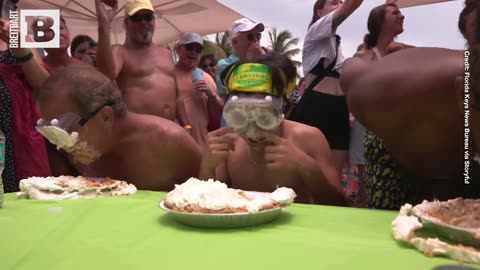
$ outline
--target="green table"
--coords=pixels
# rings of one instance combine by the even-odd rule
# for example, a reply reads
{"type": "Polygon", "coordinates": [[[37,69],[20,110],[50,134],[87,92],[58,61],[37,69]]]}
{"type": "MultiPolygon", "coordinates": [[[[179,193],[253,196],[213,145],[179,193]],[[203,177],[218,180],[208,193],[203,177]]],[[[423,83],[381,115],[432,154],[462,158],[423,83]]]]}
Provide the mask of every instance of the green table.
{"type": "Polygon", "coordinates": [[[83,269],[87,270],[126,269],[132,270],[149,269],[290,269],[427,269],[444,264],[458,264],[454,261],[441,258],[428,258],[415,250],[396,243],[391,236],[391,223],[397,213],[386,211],[293,204],[274,222],[260,226],[241,229],[219,230],[193,228],[178,224],[156,205],[166,194],[156,192],[140,191],[133,196],[69,201],[36,201],[16,199],[15,194],[7,194],[4,207],[0,211],[0,270],[16,269],[67,270],[83,269]]]}

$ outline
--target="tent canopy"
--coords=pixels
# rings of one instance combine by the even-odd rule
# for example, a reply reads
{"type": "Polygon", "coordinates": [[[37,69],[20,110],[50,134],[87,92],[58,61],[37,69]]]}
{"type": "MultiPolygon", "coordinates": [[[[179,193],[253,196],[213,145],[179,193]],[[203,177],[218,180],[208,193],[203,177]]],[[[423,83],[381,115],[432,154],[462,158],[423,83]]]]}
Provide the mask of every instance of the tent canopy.
{"type": "Polygon", "coordinates": [[[394,3],[401,8],[416,6],[431,4],[443,2],[452,1],[454,0],[392,0],[394,1],[389,1],[394,3]]]}
{"type": "MultiPolygon", "coordinates": [[[[166,44],[177,39],[182,32],[194,32],[204,35],[227,31],[231,24],[236,20],[244,16],[226,7],[215,0],[151,0],[156,12],[156,27],[154,41],[161,44],[166,44]]],[[[79,34],[88,35],[97,40],[98,35],[98,27],[94,0],[20,0],[17,5],[19,9],[60,9],[69,29],[72,37],[79,34]]],[[[125,40],[124,21],[124,6],[127,0],[119,0],[118,11],[116,16],[112,24],[112,43],[118,43],[122,44],[125,40]]]]}

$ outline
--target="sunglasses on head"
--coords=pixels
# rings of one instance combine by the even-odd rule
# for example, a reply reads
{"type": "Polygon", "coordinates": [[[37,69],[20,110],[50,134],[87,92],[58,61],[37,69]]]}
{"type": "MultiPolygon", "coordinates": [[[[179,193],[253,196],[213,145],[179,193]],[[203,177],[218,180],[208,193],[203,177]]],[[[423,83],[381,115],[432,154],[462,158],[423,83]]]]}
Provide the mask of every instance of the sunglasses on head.
{"type": "Polygon", "coordinates": [[[136,14],[129,17],[133,22],[139,22],[143,20],[144,21],[149,22],[153,20],[154,16],[152,13],[147,13],[145,14],[136,14]]]}
{"type": "Polygon", "coordinates": [[[250,41],[259,41],[261,38],[261,34],[259,33],[253,34],[255,33],[251,33],[247,35],[247,39],[250,41]]]}
{"type": "Polygon", "coordinates": [[[207,69],[209,67],[214,67],[217,65],[214,63],[210,63],[208,64],[203,64],[202,67],[203,69],[207,69]]]}
{"type": "Polygon", "coordinates": [[[185,44],[185,46],[186,50],[191,52],[195,51],[197,54],[201,54],[203,52],[203,48],[202,47],[198,47],[191,44],[185,44]]]}

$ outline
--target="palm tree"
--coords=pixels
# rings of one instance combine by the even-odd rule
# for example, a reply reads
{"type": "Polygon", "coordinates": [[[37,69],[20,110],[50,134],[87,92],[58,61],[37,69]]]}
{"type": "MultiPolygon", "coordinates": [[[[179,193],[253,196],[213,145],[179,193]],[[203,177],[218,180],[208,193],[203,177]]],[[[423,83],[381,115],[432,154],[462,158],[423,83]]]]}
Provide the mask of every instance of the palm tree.
{"type": "Polygon", "coordinates": [[[217,33],[215,39],[215,43],[221,48],[222,48],[228,58],[232,52],[232,49],[229,40],[229,34],[228,32],[224,32],[222,33],[217,33]]]}
{"type": "MultiPolygon", "coordinates": [[[[276,27],[272,27],[268,32],[270,45],[270,49],[274,52],[278,54],[284,55],[291,59],[296,55],[302,51],[298,47],[299,38],[293,37],[292,32],[285,30],[278,32],[276,27]]],[[[296,66],[300,66],[300,61],[292,60],[296,66]]]]}
{"type": "Polygon", "coordinates": [[[203,54],[214,54],[217,59],[222,59],[226,57],[226,54],[224,50],[217,44],[211,41],[204,37],[203,44],[204,47],[203,54]]]}

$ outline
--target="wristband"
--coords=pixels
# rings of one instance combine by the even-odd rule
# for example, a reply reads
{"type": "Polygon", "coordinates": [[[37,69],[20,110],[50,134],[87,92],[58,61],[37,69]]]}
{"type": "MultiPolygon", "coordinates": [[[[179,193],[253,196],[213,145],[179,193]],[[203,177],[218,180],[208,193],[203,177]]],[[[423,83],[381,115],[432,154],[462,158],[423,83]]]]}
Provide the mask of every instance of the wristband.
{"type": "Polygon", "coordinates": [[[15,60],[17,64],[23,63],[27,62],[32,59],[34,55],[33,54],[30,50],[26,55],[18,57],[19,56],[15,56],[15,60]]]}

